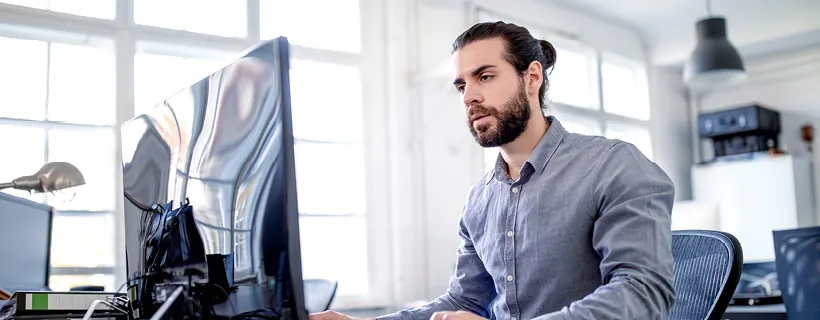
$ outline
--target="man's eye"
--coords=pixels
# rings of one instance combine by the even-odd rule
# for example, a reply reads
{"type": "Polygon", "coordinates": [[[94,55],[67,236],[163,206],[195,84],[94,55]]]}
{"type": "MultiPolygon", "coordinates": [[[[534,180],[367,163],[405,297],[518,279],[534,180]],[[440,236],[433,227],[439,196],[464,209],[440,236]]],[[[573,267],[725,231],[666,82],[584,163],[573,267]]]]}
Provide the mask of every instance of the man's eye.
{"type": "Polygon", "coordinates": [[[480,78],[481,81],[487,81],[491,79],[492,77],[492,75],[482,75],[480,78]]]}
{"type": "Polygon", "coordinates": [[[456,90],[459,92],[463,92],[464,90],[464,85],[458,85],[457,87],[456,85],[456,90]]]}

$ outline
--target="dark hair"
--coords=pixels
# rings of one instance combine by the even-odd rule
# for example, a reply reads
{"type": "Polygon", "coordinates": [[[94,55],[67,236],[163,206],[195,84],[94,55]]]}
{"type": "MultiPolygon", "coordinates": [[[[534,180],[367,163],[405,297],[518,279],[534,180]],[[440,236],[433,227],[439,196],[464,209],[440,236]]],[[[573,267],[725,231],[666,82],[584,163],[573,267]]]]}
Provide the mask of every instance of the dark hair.
{"type": "Polygon", "coordinates": [[[504,39],[506,50],[505,59],[517,69],[522,76],[532,61],[537,61],[543,66],[543,81],[539,91],[539,102],[542,109],[546,108],[545,95],[549,85],[547,70],[554,66],[556,59],[556,50],[549,41],[535,39],[526,28],[511,23],[499,22],[486,22],[475,24],[456,38],[453,44],[452,53],[453,53],[474,41],[497,38],[504,39]]]}

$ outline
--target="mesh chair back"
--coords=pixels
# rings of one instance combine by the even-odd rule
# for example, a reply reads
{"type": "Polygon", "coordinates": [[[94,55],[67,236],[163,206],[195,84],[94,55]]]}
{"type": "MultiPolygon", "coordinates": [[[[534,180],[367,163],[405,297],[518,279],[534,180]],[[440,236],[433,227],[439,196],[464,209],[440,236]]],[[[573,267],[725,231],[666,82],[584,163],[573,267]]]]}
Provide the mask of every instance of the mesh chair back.
{"type": "Polygon", "coordinates": [[[737,239],[730,234],[724,232],[701,230],[678,230],[672,232],[672,252],[674,260],[676,298],[668,319],[674,320],[681,319],[720,319],[728,306],[739,280],[743,260],[741,247],[737,239]]]}
{"type": "Polygon", "coordinates": [[[305,306],[309,313],[316,313],[328,310],[335,296],[339,282],[323,279],[304,279],[303,284],[305,295],[305,306]]]}
{"type": "Polygon", "coordinates": [[[820,227],[811,227],[788,230],[773,231],[776,262],[779,286],[789,319],[798,320],[810,319],[815,320],[820,318],[820,227]]]}

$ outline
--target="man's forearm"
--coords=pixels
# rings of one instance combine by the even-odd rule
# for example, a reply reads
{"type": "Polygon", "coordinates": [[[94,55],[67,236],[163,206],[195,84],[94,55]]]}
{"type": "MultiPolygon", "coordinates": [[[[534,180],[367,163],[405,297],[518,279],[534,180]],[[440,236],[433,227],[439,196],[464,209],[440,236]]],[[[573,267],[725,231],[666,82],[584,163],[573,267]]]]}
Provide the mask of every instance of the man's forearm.
{"type": "Polygon", "coordinates": [[[378,320],[426,320],[430,318],[434,312],[447,311],[470,310],[465,307],[460,305],[460,304],[451,294],[447,293],[425,305],[417,308],[402,310],[392,314],[382,316],[375,318],[378,320]]]}
{"type": "Polygon", "coordinates": [[[619,279],[614,279],[608,284],[599,288],[588,296],[558,311],[535,318],[532,320],[549,320],[624,319],[667,319],[674,299],[674,289],[671,282],[666,280],[662,275],[656,274],[650,277],[633,277],[629,275],[624,275],[619,279]]]}

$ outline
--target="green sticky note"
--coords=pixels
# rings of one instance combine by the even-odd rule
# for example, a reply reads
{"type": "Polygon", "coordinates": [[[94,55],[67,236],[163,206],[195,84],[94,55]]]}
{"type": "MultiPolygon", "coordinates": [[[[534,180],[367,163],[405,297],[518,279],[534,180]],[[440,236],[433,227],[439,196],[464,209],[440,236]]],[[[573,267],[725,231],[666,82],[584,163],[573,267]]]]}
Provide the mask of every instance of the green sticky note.
{"type": "Polygon", "coordinates": [[[31,295],[32,303],[32,310],[48,310],[48,295],[46,294],[33,294],[31,295]]]}

